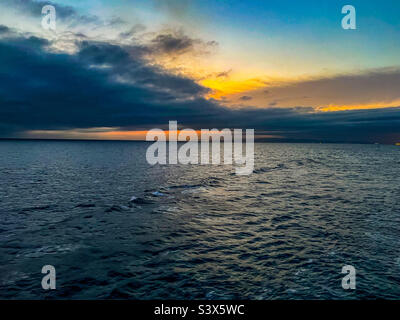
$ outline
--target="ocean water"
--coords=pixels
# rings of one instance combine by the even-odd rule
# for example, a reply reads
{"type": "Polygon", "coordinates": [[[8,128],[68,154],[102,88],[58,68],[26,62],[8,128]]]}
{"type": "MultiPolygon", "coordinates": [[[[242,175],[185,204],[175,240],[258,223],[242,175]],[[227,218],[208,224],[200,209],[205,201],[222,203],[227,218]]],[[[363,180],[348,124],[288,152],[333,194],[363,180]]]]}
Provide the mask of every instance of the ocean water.
{"type": "Polygon", "coordinates": [[[179,165],[151,166],[145,161],[146,142],[34,141],[0,141],[0,298],[5,299],[168,299],[400,299],[400,147],[379,145],[301,144],[277,144],[255,143],[255,172],[248,176],[235,176],[232,166],[179,165]],[[57,275],[57,290],[44,291],[41,287],[43,265],[54,265],[57,275]],[[356,290],[344,290],[341,285],[343,265],[353,265],[356,269],[356,290]],[[136,203],[130,202],[131,197],[141,198],[136,203]]]}

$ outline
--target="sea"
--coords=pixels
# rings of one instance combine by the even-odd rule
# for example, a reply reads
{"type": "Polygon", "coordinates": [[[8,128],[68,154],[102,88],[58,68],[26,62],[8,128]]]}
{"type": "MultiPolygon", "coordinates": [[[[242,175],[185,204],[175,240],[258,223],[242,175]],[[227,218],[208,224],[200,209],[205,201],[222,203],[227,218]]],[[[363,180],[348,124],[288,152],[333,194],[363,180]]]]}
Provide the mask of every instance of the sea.
{"type": "Polygon", "coordinates": [[[400,299],[400,147],[387,145],[255,143],[255,167],[252,175],[237,176],[233,165],[148,165],[145,155],[150,143],[129,141],[82,141],[0,140],[0,299],[273,299],[400,299]],[[56,290],[42,289],[42,268],[46,265],[54,266],[56,273],[56,290]],[[342,273],[343,266],[353,266],[355,271],[355,289],[344,289],[342,285],[347,273],[342,273]]]}

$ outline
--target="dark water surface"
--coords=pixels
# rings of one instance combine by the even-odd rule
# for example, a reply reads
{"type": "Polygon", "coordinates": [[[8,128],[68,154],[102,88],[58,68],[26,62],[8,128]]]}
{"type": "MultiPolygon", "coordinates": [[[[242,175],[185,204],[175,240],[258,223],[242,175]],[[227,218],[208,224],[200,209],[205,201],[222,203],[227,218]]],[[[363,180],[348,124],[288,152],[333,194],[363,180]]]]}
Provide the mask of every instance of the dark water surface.
{"type": "Polygon", "coordinates": [[[149,167],[145,159],[147,143],[131,142],[1,141],[0,146],[0,298],[19,298],[38,299],[47,297],[80,299],[115,298],[148,299],[154,298],[189,299],[224,299],[228,298],[251,299],[312,299],[400,298],[400,147],[376,145],[295,144],[256,144],[255,172],[249,176],[236,176],[231,166],[174,165],[149,167]],[[57,272],[57,290],[46,292],[41,288],[41,267],[48,264],[54,265],[57,272]],[[357,268],[357,290],[347,292],[341,288],[342,267],[349,264],[357,268]],[[145,203],[130,203],[131,196],[143,198],[145,203]]]}

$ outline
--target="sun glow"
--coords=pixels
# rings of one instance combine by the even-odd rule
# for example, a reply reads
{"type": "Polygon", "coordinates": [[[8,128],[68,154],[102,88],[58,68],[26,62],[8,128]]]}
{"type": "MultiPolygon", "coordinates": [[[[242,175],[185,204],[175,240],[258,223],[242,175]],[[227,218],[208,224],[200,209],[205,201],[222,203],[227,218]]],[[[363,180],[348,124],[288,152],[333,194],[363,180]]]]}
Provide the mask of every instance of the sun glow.
{"type": "Polygon", "coordinates": [[[395,100],[397,101],[389,102],[385,102],[368,104],[346,105],[335,105],[321,106],[316,108],[316,111],[330,112],[339,111],[357,110],[378,109],[394,107],[400,107],[400,100],[395,100]]]}
{"type": "Polygon", "coordinates": [[[200,82],[200,84],[206,87],[211,89],[213,91],[206,98],[212,98],[220,100],[227,96],[231,95],[245,92],[261,88],[266,86],[266,83],[261,80],[257,79],[240,80],[226,79],[212,79],[207,79],[200,82]]]}

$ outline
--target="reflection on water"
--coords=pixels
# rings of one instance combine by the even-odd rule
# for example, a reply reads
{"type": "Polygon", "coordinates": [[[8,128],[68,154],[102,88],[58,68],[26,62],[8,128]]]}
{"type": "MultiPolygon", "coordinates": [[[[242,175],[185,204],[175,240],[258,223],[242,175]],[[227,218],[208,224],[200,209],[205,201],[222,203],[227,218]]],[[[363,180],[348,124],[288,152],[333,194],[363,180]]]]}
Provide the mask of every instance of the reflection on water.
{"type": "Polygon", "coordinates": [[[150,167],[145,160],[146,143],[130,142],[2,141],[0,145],[0,298],[120,298],[143,299],[159,298],[218,299],[235,298],[258,299],[304,299],[400,298],[400,253],[398,246],[400,235],[400,164],[398,147],[373,145],[255,144],[255,172],[249,176],[236,176],[231,166],[177,165],[150,167]],[[41,288],[41,267],[47,264],[54,265],[57,271],[57,290],[45,293],[41,288]],[[341,286],[341,268],[348,263],[357,268],[357,291],[344,291],[341,286]]]}

